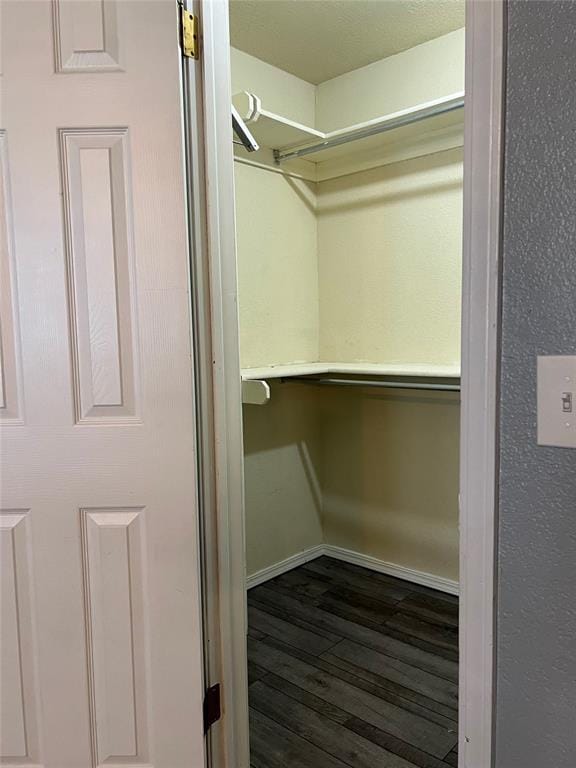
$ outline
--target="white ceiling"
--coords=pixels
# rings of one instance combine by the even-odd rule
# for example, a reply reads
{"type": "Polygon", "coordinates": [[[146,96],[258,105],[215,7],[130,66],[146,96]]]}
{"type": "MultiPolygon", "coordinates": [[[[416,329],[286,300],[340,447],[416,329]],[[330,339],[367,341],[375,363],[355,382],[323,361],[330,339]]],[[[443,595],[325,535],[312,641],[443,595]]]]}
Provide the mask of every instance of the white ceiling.
{"type": "Polygon", "coordinates": [[[366,65],[437,37],[464,26],[464,0],[230,0],[230,20],[232,45],[256,57],[312,83],[316,84],[366,65]]]}

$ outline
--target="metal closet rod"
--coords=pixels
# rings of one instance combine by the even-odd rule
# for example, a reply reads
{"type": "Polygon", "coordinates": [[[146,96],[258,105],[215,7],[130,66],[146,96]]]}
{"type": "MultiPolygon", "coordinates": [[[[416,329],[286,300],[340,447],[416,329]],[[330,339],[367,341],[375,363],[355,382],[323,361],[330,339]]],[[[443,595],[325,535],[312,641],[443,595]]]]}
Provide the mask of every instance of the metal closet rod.
{"type": "Polygon", "coordinates": [[[297,149],[282,151],[277,149],[273,150],[274,159],[278,163],[287,160],[303,156],[358,140],[376,135],[432,117],[451,112],[464,107],[464,97],[460,97],[452,101],[442,104],[431,105],[411,114],[403,115],[385,122],[362,128],[344,135],[332,137],[318,143],[297,149]]]}
{"type": "Polygon", "coordinates": [[[417,382],[395,381],[387,381],[372,379],[355,379],[333,378],[311,378],[304,376],[295,376],[282,379],[286,382],[295,381],[320,385],[345,386],[355,386],[381,388],[389,388],[419,390],[442,391],[452,391],[459,392],[461,388],[459,384],[417,382]]]}

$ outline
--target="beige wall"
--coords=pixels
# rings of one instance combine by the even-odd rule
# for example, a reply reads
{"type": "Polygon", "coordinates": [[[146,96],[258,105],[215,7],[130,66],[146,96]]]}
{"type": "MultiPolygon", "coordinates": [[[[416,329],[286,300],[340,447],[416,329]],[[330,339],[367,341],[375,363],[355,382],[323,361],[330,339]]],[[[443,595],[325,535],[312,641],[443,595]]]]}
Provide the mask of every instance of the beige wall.
{"type": "MultiPolygon", "coordinates": [[[[318,237],[320,301],[320,353],[323,360],[457,364],[460,356],[461,247],[462,237],[462,151],[457,149],[338,178],[318,184],[318,237]]],[[[319,85],[316,98],[317,125],[328,131],[464,90],[464,33],[462,29],[319,85]]]]}
{"type": "Polygon", "coordinates": [[[316,196],[313,184],[264,169],[235,163],[241,363],[243,368],[280,363],[317,361],[319,354],[319,301],[316,196]]]}
{"type": "MultiPolygon", "coordinates": [[[[459,359],[461,232],[461,150],[453,150],[327,181],[316,185],[266,170],[236,163],[241,351],[243,368],[318,359],[347,361],[457,363],[459,359]]],[[[244,408],[246,465],[247,565],[249,575],[323,541],[400,565],[452,579],[457,579],[458,403],[452,395],[375,394],[368,390],[331,391],[276,384],[269,406],[244,408]]],[[[251,90],[266,99],[268,108],[326,131],[463,89],[463,32],[459,32],[315,87],[238,52],[233,52],[233,90],[251,90]]]]}
{"type": "MultiPolygon", "coordinates": [[[[320,304],[320,351],[323,360],[457,364],[460,358],[461,250],[462,234],[462,150],[456,149],[328,181],[318,184],[318,233],[320,304]]],[[[357,389],[322,392],[322,456],[323,530],[326,543],[366,554],[384,561],[451,579],[458,579],[458,497],[459,401],[452,395],[391,394],[357,389]]],[[[327,131],[464,89],[464,30],[458,31],[318,86],[316,105],[317,126],[327,131]]]]}
{"type": "Polygon", "coordinates": [[[385,115],[464,90],[464,29],[460,29],[398,54],[320,84],[316,90],[316,128],[325,131],[334,130],[385,115]]]}
{"type": "MultiPolygon", "coordinates": [[[[263,168],[237,162],[235,164],[241,364],[243,368],[291,362],[309,362],[319,360],[319,300],[316,195],[315,184],[263,168]]],[[[314,123],[315,87],[238,50],[232,49],[232,71],[233,93],[242,90],[251,90],[265,100],[269,108],[308,123],[314,123]]]]}
{"type": "Polygon", "coordinates": [[[456,149],[324,182],[318,185],[318,237],[320,301],[320,347],[322,360],[458,364],[460,356],[460,324],[462,209],[462,152],[456,149]]]}
{"type": "MultiPolygon", "coordinates": [[[[321,355],[324,360],[457,364],[460,356],[460,322],[462,174],[461,150],[457,149],[322,183],[318,195],[321,355]]],[[[458,495],[459,405],[453,396],[393,394],[356,389],[322,392],[323,524],[325,542],[378,558],[383,561],[450,579],[458,579],[458,495]]]]}
{"type": "Polygon", "coordinates": [[[458,399],[450,393],[385,393],[381,390],[332,390],[322,393],[322,461],[323,529],[325,543],[368,555],[387,562],[454,580],[458,580],[458,494],[459,414],[458,399]]]}
{"type": "Polygon", "coordinates": [[[246,545],[247,571],[249,575],[295,554],[322,543],[323,539],[321,512],[322,501],[319,480],[321,458],[320,453],[320,413],[315,391],[300,385],[274,384],[272,388],[272,398],[267,406],[244,406],[245,485],[246,503],[246,545]]]}
{"type": "Polygon", "coordinates": [[[313,127],[316,120],[315,114],[316,104],[316,86],[296,77],[235,48],[231,48],[231,71],[232,91],[233,95],[242,91],[247,91],[255,94],[264,101],[268,110],[289,117],[294,120],[313,127]]]}
{"type": "MultiPolygon", "coordinates": [[[[315,185],[271,170],[235,162],[241,364],[244,368],[276,363],[316,361],[319,356],[319,303],[316,206],[315,185]]],[[[247,573],[251,574],[322,542],[321,497],[318,478],[320,465],[320,415],[314,393],[304,387],[275,384],[272,389],[272,400],[266,407],[244,406],[244,425],[247,573]]],[[[264,99],[269,108],[308,124],[314,124],[315,87],[239,51],[232,49],[233,93],[243,90],[252,91],[264,99]]]]}

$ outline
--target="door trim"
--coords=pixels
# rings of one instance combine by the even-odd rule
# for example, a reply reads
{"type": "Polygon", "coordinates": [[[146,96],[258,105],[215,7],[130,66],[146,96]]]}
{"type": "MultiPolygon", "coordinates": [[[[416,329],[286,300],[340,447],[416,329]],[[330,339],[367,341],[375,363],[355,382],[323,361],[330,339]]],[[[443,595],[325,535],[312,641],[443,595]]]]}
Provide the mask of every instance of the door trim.
{"type": "Polygon", "coordinates": [[[222,718],[210,728],[207,738],[207,764],[219,768],[249,768],[246,592],[245,588],[243,450],[238,308],[237,303],[234,177],[232,146],[230,62],[227,0],[182,0],[185,7],[199,17],[201,36],[200,60],[183,59],[184,125],[187,164],[188,210],[191,260],[193,336],[196,362],[199,486],[199,505],[201,521],[205,664],[206,687],[221,682],[222,718]]]}
{"type": "Polygon", "coordinates": [[[499,356],[501,202],[503,143],[504,55],[505,0],[466,0],[466,94],[464,160],[464,197],[461,418],[460,479],[460,594],[459,765],[463,768],[487,768],[493,764],[495,633],[497,488],[498,434],[498,360],[499,356]]]}
{"type": "MultiPolygon", "coordinates": [[[[487,768],[493,764],[495,589],[497,499],[498,358],[499,344],[501,186],[502,182],[505,0],[466,0],[466,84],[462,328],[462,391],[460,503],[460,582],[461,598],[459,768],[487,768]]],[[[213,566],[205,571],[204,585],[209,625],[217,628],[219,638],[208,636],[207,651],[223,685],[223,718],[218,727],[218,744],[208,761],[212,768],[249,768],[248,713],[246,666],[246,612],[242,436],[234,206],[228,0],[197,0],[203,36],[202,95],[205,171],[201,188],[195,190],[205,201],[206,242],[205,247],[206,290],[211,298],[208,312],[196,319],[198,339],[210,339],[211,391],[204,405],[204,413],[213,408],[211,423],[213,453],[205,461],[206,484],[214,483],[214,497],[204,511],[213,534],[204,540],[206,559],[213,566]]],[[[191,125],[198,116],[187,114],[191,125]]],[[[189,114],[195,101],[188,101],[189,114]]]]}

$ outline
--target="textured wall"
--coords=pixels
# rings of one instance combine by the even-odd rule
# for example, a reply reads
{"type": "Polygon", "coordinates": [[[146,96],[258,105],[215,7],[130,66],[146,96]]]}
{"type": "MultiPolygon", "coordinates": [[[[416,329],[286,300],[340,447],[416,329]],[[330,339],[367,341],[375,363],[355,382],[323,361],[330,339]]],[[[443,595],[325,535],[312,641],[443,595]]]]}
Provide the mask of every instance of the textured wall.
{"type": "Polygon", "coordinates": [[[316,107],[316,127],[321,130],[328,131],[365,121],[447,95],[464,90],[464,27],[374,63],[321,83],[317,86],[316,107]]]}
{"type": "Polygon", "coordinates": [[[458,364],[460,359],[460,324],[462,237],[462,150],[454,149],[327,181],[318,184],[318,237],[320,304],[320,352],[322,360],[458,364]]]}
{"type": "Polygon", "coordinates": [[[265,406],[244,406],[245,489],[246,497],[246,549],[247,571],[249,575],[323,542],[321,517],[322,500],[319,480],[320,466],[320,416],[316,390],[296,385],[272,385],[271,402],[265,406]]]}
{"type": "Polygon", "coordinates": [[[255,94],[261,98],[265,104],[265,108],[282,115],[286,115],[296,121],[311,126],[315,125],[316,93],[315,86],[235,48],[231,48],[231,71],[232,91],[233,95],[241,91],[247,91],[255,94]]]}
{"type": "Polygon", "coordinates": [[[500,493],[496,761],[497,768],[575,768],[576,759],[576,450],[536,446],[536,355],[541,354],[576,354],[576,2],[513,2],[509,4],[507,80],[505,180],[500,493]]]}
{"type": "MultiPolygon", "coordinates": [[[[315,184],[293,178],[265,169],[243,164],[237,161],[235,167],[241,366],[245,368],[281,363],[316,361],[319,354],[319,311],[316,200],[315,184]]],[[[268,108],[310,125],[315,123],[315,87],[232,47],[231,52],[233,94],[245,90],[256,93],[268,108]]]]}
{"type": "MultiPolygon", "coordinates": [[[[267,170],[235,162],[235,168],[241,361],[244,367],[318,359],[319,333],[317,235],[314,185],[267,170]]],[[[320,490],[318,486],[320,421],[315,392],[296,386],[275,385],[273,389],[271,403],[264,407],[243,406],[244,430],[247,571],[249,575],[322,542],[320,490]]],[[[242,90],[253,91],[265,101],[267,107],[308,124],[314,125],[315,87],[240,51],[231,49],[233,93],[242,90]]]]}
{"type": "Polygon", "coordinates": [[[319,306],[316,197],[314,184],[263,169],[236,163],[235,165],[241,365],[246,368],[280,363],[317,361],[319,354],[319,306]]]}
{"type": "MultiPolygon", "coordinates": [[[[318,183],[318,227],[320,306],[320,352],[323,360],[425,362],[456,365],[460,358],[460,332],[462,213],[462,151],[456,149],[318,183]]],[[[326,542],[389,562],[457,581],[458,577],[458,496],[459,402],[454,396],[394,394],[355,389],[322,393],[322,472],[324,533],[326,542]]],[[[460,30],[318,86],[317,121],[324,127],[334,128],[463,90],[464,36],[460,30]]]]}
{"type": "Polygon", "coordinates": [[[332,388],[322,391],[322,478],[324,535],[326,543],[371,556],[383,561],[458,581],[458,480],[459,458],[459,399],[451,393],[401,392],[332,388]]]}

